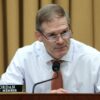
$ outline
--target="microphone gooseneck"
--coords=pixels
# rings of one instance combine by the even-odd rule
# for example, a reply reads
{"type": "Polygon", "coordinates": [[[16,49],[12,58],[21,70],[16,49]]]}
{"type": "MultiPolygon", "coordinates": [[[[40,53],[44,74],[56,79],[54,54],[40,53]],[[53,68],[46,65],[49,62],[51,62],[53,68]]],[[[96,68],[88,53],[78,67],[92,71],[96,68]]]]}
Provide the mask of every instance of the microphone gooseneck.
{"type": "Polygon", "coordinates": [[[56,77],[49,79],[39,82],[35,83],[33,86],[32,93],[34,93],[35,89],[36,86],[43,83],[53,80],[57,78],[58,78],[58,72],[60,68],[60,62],[56,61],[54,63],[53,61],[52,70],[57,73],[56,76],[56,77]]]}

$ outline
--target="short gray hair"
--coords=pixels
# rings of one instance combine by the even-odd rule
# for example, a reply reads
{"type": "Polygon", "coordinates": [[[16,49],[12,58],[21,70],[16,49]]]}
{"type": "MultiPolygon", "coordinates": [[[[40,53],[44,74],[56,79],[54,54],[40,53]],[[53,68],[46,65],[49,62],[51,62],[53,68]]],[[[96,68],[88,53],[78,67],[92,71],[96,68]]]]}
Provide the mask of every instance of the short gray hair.
{"type": "Polygon", "coordinates": [[[36,16],[36,30],[40,32],[42,32],[43,31],[41,26],[43,22],[47,22],[52,21],[55,16],[60,17],[64,17],[64,15],[67,19],[69,25],[70,25],[70,21],[68,13],[66,13],[62,7],[60,5],[56,4],[49,4],[45,6],[39,10],[36,16]]]}

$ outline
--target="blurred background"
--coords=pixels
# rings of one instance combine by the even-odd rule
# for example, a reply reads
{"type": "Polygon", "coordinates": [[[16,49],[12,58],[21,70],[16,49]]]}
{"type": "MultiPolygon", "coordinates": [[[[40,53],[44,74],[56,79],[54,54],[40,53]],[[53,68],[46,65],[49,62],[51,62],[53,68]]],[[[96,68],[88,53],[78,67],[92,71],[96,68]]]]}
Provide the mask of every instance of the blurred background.
{"type": "Polygon", "coordinates": [[[73,32],[73,36],[74,38],[87,44],[94,47],[99,50],[100,50],[100,44],[99,46],[100,40],[100,0],[0,0],[0,75],[5,71],[7,67],[14,55],[17,49],[25,45],[26,45],[30,44],[36,40],[35,35],[35,17],[38,9],[39,9],[45,5],[51,3],[55,3],[60,5],[69,13],[71,20],[71,27],[73,32]]]}

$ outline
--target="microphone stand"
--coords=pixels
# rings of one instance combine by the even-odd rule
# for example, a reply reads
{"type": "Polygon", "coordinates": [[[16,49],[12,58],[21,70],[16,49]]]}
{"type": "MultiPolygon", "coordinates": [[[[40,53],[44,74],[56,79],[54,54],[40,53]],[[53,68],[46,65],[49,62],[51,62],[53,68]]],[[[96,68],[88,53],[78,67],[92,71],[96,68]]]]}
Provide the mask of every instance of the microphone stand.
{"type": "Polygon", "coordinates": [[[32,92],[34,94],[35,87],[39,84],[41,84],[52,80],[58,78],[58,72],[56,72],[56,77],[49,79],[39,82],[35,83],[33,87],[32,92]]]}

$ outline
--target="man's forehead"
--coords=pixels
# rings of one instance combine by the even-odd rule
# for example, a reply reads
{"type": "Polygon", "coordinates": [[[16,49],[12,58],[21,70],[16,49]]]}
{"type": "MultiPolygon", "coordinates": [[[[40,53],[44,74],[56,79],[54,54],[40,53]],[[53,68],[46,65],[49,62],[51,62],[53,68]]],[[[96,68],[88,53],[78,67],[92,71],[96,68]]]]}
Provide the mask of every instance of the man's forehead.
{"type": "Polygon", "coordinates": [[[42,25],[42,28],[45,32],[58,30],[68,28],[69,26],[66,19],[64,18],[62,19],[56,20],[48,22],[44,22],[42,25]]]}

